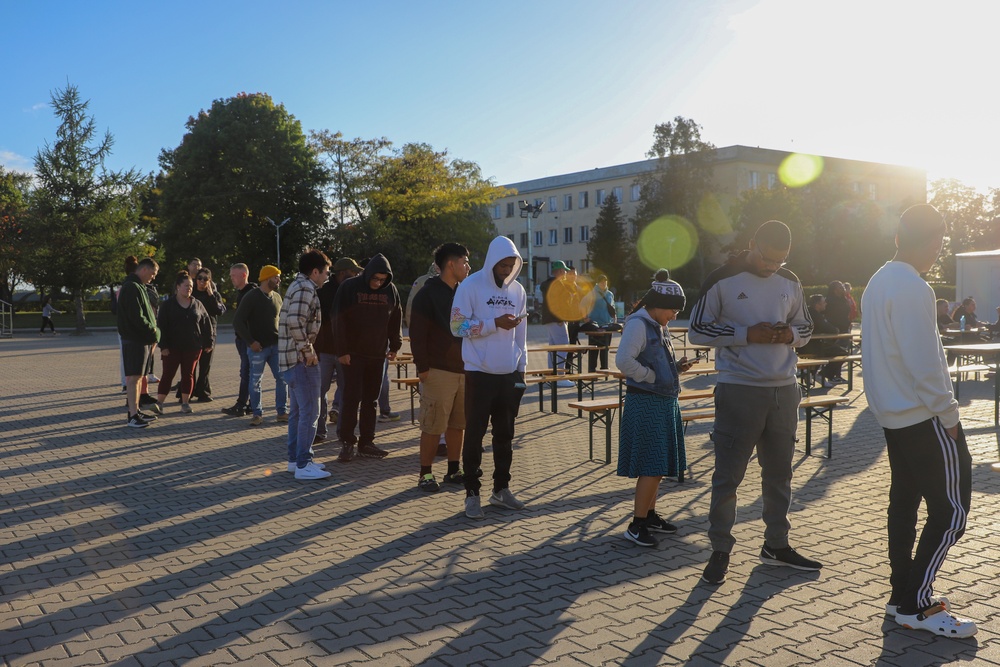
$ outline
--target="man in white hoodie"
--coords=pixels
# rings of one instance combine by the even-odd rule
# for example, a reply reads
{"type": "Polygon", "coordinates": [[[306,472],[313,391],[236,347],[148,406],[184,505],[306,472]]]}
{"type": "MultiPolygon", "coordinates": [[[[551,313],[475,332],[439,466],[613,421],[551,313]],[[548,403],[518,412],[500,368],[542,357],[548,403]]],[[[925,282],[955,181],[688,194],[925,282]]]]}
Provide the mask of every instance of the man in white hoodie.
{"type": "Polygon", "coordinates": [[[514,428],[520,402],[525,390],[524,375],[527,357],[526,342],[526,292],[516,280],[522,266],[522,260],[514,244],[506,237],[500,236],[491,241],[483,269],[472,274],[457,286],[451,312],[451,330],[455,336],[463,338],[462,351],[465,373],[466,434],[463,455],[464,482],[466,490],[465,513],[471,519],[485,518],[481,505],[479,472],[483,451],[482,443],[491,421],[494,465],[493,488],[490,504],[513,510],[522,510],[525,504],[515,498],[509,489],[514,428]]]}
{"type": "Polygon", "coordinates": [[[970,637],[978,631],[974,622],[952,616],[947,598],[933,598],[932,585],[948,551],[964,533],[971,502],[971,458],[959,419],[959,406],[954,397],[948,366],[936,324],[934,292],[920,275],[930,269],[939,257],[946,228],[945,220],[932,205],[920,204],[908,208],[901,216],[896,238],[897,254],[870,279],[862,298],[863,329],[862,350],[866,395],[870,409],[884,430],[891,475],[887,524],[891,593],[885,610],[902,626],[951,637],[970,637]],[[921,499],[926,505],[926,518],[915,553],[916,523],[921,499]]]}

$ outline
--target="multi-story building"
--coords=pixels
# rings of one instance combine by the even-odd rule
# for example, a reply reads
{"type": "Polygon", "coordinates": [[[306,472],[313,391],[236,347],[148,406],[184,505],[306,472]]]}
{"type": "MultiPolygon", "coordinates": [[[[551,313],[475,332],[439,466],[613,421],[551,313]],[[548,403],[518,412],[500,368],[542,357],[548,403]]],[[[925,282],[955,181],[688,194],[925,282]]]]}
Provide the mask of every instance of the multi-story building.
{"type": "MultiPolygon", "coordinates": [[[[537,284],[547,277],[549,261],[562,260],[584,272],[590,269],[587,259],[587,242],[606,197],[613,194],[618,200],[626,219],[634,216],[640,197],[638,177],[657,169],[658,160],[652,159],[643,161],[508,184],[504,186],[518,192],[493,203],[491,214],[499,233],[507,236],[515,243],[526,260],[530,256],[535,266],[534,276],[537,284]],[[538,217],[522,218],[520,203],[524,201],[544,208],[538,217]]],[[[885,229],[891,231],[904,207],[926,201],[926,171],[914,168],[887,164],[828,157],[824,157],[821,178],[846,182],[858,193],[876,203],[883,213],[885,229]]],[[[713,175],[717,196],[734,198],[747,189],[777,186],[779,166],[791,153],[737,145],[716,149],[713,175]]]]}

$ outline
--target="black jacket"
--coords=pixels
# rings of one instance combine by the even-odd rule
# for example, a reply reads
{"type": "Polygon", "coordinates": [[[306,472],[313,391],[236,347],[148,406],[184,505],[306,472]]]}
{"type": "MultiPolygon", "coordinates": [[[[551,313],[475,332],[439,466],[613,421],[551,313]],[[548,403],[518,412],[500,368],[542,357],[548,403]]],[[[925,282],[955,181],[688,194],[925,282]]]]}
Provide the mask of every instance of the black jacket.
{"type": "Polygon", "coordinates": [[[362,274],[344,281],[336,292],[331,313],[334,320],[334,352],[335,356],[354,355],[366,358],[384,358],[387,351],[397,352],[402,344],[401,322],[402,312],[398,291],[392,281],[392,271],[388,261],[382,254],[377,254],[368,262],[362,274]],[[374,290],[370,289],[370,278],[377,273],[388,274],[387,281],[374,290]]]}
{"type": "Polygon", "coordinates": [[[334,354],[334,322],[332,317],[333,303],[340,284],[336,278],[332,278],[316,291],[320,301],[322,322],[320,330],[314,343],[314,349],[319,353],[334,354]]]}
{"type": "Polygon", "coordinates": [[[457,373],[464,373],[464,363],[462,357],[462,339],[451,335],[450,320],[453,301],[456,290],[450,287],[437,275],[428,279],[414,298],[410,318],[410,345],[418,374],[424,372],[431,368],[457,373]]]}
{"type": "Polygon", "coordinates": [[[210,296],[207,291],[199,291],[197,288],[193,290],[192,296],[200,302],[205,309],[210,319],[212,330],[212,339],[215,340],[217,329],[217,321],[219,316],[223,314],[225,308],[223,305],[221,296],[218,291],[214,291],[210,296]]]}
{"type": "Polygon", "coordinates": [[[161,304],[157,318],[158,325],[161,330],[160,349],[196,350],[209,348],[213,346],[212,326],[207,312],[201,302],[192,297],[190,307],[182,307],[174,296],[161,304]]]}

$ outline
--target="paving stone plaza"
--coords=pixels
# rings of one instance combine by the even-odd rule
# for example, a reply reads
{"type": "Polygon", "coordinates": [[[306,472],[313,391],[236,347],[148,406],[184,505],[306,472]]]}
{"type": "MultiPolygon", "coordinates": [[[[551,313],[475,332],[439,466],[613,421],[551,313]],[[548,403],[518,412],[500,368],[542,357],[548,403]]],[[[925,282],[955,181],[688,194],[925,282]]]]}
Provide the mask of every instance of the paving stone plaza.
{"type": "MultiPolygon", "coordinates": [[[[967,533],[951,551],[934,589],[950,599],[956,612],[979,622],[978,636],[959,641],[901,628],[883,614],[888,592],[885,519],[889,473],[881,431],[866,407],[862,377],[834,418],[834,459],[825,459],[825,424],[814,429],[814,456],[805,456],[802,417],[795,468],[791,542],[800,552],[825,563],[819,573],[761,565],[760,476],[753,462],[741,490],[736,547],[728,580],[715,588],[699,581],[711,550],[706,534],[713,457],[709,422],[695,422],[686,433],[690,478],[663,482],[657,511],[680,527],[654,550],[637,546],[621,537],[631,515],[633,482],[616,476],[614,466],[587,460],[588,424],[560,400],[560,414],[538,412],[537,388],[526,394],[517,424],[511,490],[529,506],[519,513],[486,506],[485,522],[463,516],[464,490],[446,486],[436,495],[417,491],[418,428],[410,424],[408,395],[393,386],[392,407],[404,416],[399,422],[378,424],[377,444],[390,452],[389,458],[338,464],[335,440],[315,448],[333,474],[328,480],[301,482],[285,471],[285,428],[274,423],[272,383],[265,376],[265,425],[255,428],[219,413],[236,395],[238,360],[231,330],[223,328],[212,369],[215,403],[195,403],[189,416],[172,403],[148,430],[126,429],[115,333],[44,338],[26,330],[0,343],[0,665],[74,665],[705,665],[1000,665],[999,476],[990,467],[999,458],[991,381],[966,381],[960,386],[963,420],[973,457],[973,506],[967,533]]],[[[617,396],[617,381],[599,384],[599,395],[617,396]]],[[[711,376],[684,382],[691,388],[713,385],[711,376]]],[[[531,343],[544,342],[544,329],[529,327],[531,343]]],[[[489,448],[483,462],[487,478],[493,471],[489,448]]],[[[440,480],[446,467],[440,458],[434,470],[440,480]]],[[[546,365],[538,352],[528,366],[546,365]]]]}

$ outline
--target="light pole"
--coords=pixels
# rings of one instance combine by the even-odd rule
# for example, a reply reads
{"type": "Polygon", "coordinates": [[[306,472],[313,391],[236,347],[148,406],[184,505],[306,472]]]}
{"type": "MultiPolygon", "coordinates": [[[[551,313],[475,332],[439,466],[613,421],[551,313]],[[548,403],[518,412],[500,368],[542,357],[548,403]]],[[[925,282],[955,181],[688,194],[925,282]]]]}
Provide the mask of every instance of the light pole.
{"type": "Polygon", "coordinates": [[[265,216],[265,219],[269,221],[276,229],[277,245],[277,265],[280,270],[280,228],[291,220],[287,218],[279,223],[274,222],[271,218],[265,216]]]}
{"type": "Polygon", "coordinates": [[[527,199],[519,202],[520,213],[520,217],[526,219],[527,235],[527,250],[528,272],[527,276],[528,288],[528,292],[533,295],[534,283],[534,275],[532,259],[532,245],[533,241],[532,237],[531,222],[533,218],[538,218],[544,207],[544,202],[535,205],[527,203],[527,199]]]}

